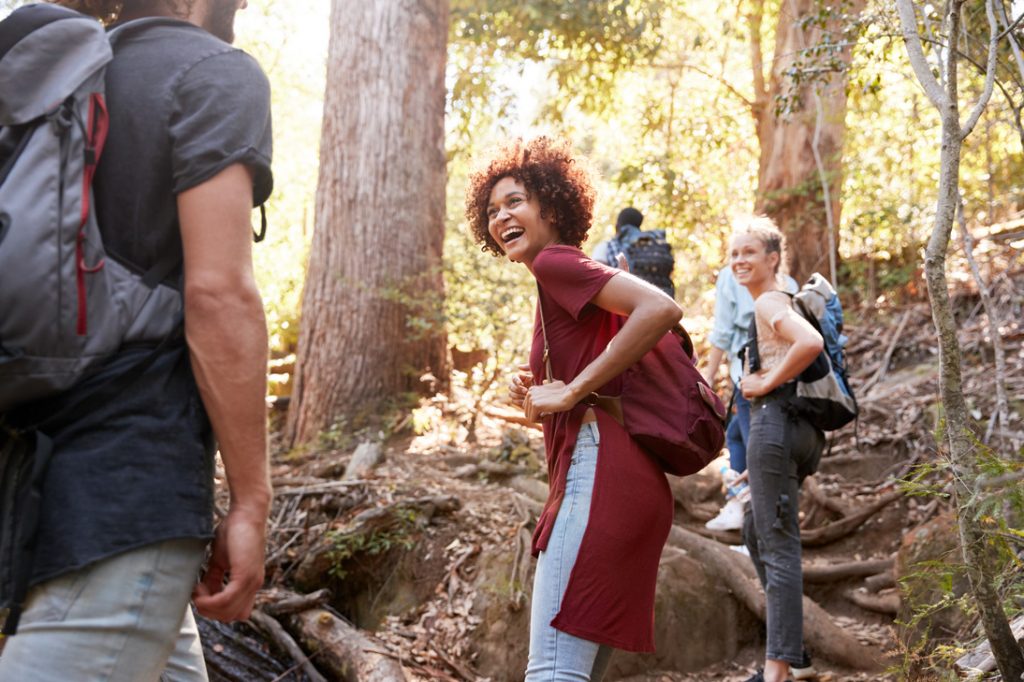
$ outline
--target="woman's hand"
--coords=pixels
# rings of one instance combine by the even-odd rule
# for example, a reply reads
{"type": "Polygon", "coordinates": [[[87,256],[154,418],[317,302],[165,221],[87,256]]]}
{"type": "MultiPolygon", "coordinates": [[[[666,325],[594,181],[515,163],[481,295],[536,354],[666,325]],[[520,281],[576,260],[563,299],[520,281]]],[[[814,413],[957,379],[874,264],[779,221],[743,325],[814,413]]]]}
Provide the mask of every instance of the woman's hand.
{"type": "Polygon", "coordinates": [[[768,381],[766,375],[760,374],[752,374],[743,377],[740,383],[740,388],[744,397],[748,399],[765,396],[773,390],[768,381]]]}
{"type": "Polygon", "coordinates": [[[521,364],[517,366],[518,372],[513,378],[509,386],[509,398],[512,403],[518,407],[524,407],[524,402],[527,396],[528,391],[533,385],[533,378],[532,373],[528,364],[521,364]]]}
{"type": "Polygon", "coordinates": [[[534,385],[528,391],[523,406],[527,420],[538,421],[552,413],[568,411],[574,407],[578,401],[575,395],[563,381],[554,381],[539,385],[534,385]]]}

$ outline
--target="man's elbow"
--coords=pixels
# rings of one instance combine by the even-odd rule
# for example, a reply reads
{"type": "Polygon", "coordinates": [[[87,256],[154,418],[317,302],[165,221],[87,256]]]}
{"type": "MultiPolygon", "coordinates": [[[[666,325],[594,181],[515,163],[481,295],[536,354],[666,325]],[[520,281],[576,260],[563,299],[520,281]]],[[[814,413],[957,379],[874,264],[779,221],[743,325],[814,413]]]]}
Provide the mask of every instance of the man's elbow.
{"type": "Polygon", "coordinates": [[[186,317],[201,318],[218,318],[231,313],[239,313],[262,316],[262,301],[255,283],[250,277],[239,277],[235,278],[224,276],[188,279],[187,274],[184,290],[184,304],[186,317]]]}

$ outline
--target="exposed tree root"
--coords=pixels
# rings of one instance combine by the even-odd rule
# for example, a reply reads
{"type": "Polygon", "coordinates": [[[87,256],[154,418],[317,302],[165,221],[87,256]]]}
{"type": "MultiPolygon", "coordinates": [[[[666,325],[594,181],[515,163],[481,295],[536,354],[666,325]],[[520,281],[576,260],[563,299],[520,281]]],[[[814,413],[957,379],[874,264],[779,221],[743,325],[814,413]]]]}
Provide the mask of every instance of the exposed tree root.
{"type": "MultiPolygon", "coordinates": [[[[765,598],[749,560],[721,545],[678,526],[673,526],[669,538],[670,544],[685,550],[698,561],[710,567],[745,606],[762,620],[766,617],[765,598]]],[[[815,654],[835,663],[858,670],[879,671],[884,667],[878,652],[862,644],[845,631],[834,624],[825,611],[809,598],[803,597],[804,622],[803,627],[805,640],[808,646],[815,654]]]]}
{"type": "Polygon", "coordinates": [[[894,564],[894,557],[829,564],[823,564],[805,563],[802,570],[804,582],[816,584],[829,583],[857,577],[873,576],[883,571],[891,570],[894,564]]]}
{"type": "Polygon", "coordinates": [[[851,590],[844,592],[844,597],[856,605],[864,609],[875,612],[894,616],[899,612],[900,604],[900,595],[894,590],[879,594],[873,594],[869,592],[860,590],[851,590]]]}
{"type": "Polygon", "coordinates": [[[850,534],[877,512],[892,502],[902,497],[902,491],[895,490],[883,495],[877,500],[860,511],[843,518],[820,528],[802,531],[801,538],[804,547],[817,547],[832,543],[850,534]]]}

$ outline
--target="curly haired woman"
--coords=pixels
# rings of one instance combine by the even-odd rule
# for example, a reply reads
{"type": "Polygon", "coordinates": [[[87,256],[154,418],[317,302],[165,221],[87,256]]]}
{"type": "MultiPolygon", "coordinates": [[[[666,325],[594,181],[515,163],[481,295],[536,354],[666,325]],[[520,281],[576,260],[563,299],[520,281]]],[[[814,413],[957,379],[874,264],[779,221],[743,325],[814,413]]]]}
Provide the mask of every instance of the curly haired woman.
{"type": "Polygon", "coordinates": [[[591,226],[594,192],[583,158],[575,157],[567,143],[541,137],[528,142],[516,140],[499,150],[484,168],[472,175],[465,210],[476,239],[490,252],[526,266],[538,284],[539,298],[530,361],[513,380],[509,393],[530,419],[543,422],[550,491],[533,536],[533,552],[538,558],[533,590],[527,682],[601,679],[613,648],[641,652],[653,651],[653,611],[658,561],[672,522],[673,500],[665,475],[655,461],[638,446],[615,418],[582,402],[593,393],[619,395],[621,373],[651,349],[681,318],[681,310],[669,296],[633,276],[589,259],[579,248],[591,226]],[[534,381],[545,376],[547,360],[550,364],[550,381],[534,381]]]}

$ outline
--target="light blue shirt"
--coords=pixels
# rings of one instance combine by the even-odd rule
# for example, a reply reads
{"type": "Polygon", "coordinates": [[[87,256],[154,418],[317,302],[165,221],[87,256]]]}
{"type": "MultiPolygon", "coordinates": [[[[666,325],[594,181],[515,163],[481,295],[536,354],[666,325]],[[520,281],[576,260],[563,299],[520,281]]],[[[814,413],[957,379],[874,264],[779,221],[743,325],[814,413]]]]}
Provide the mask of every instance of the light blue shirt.
{"type": "MultiPolygon", "coordinates": [[[[735,383],[739,383],[743,371],[739,353],[748,341],[748,332],[754,313],[754,301],[749,291],[737,282],[729,266],[725,266],[718,274],[716,284],[714,322],[712,331],[708,338],[710,343],[726,353],[730,361],[730,376],[735,383]]],[[[795,280],[787,275],[785,278],[786,290],[793,294],[798,293],[799,287],[795,280]]]]}

